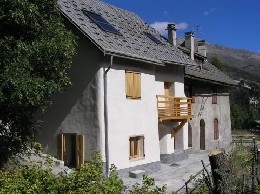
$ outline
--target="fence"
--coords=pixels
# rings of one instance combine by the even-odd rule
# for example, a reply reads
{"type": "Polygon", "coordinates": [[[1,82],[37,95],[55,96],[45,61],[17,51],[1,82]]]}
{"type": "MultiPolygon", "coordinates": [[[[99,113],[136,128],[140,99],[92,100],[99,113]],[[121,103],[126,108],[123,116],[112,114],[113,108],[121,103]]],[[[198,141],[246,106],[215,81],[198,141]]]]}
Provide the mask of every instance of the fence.
{"type": "MultiPolygon", "coordinates": [[[[236,178],[236,187],[228,189],[229,190],[234,189],[236,193],[240,193],[244,194],[248,193],[252,193],[255,191],[257,184],[259,188],[260,180],[260,147],[257,149],[255,138],[252,136],[236,136],[233,140],[232,145],[232,149],[236,149],[241,146],[249,148],[251,155],[250,160],[246,164],[250,166],[250,170],[247,174],[241,173],[238,178],[236,174],[228,174],[225,180],[234,181],[232,179],[236,178]]],[[[187,181],[185,183],[180,189],[176,191],[177,194],[180,193],[192,194],[193,193],[214,193],[215,185],[212,177],[212,173],[208,169],[209,163],[206,167],[203,161],[202,162],[203,169],[193,176],[187,181]]],[[[235,185],[228,185],[228,183],[224,183],[229,187],[233,187],[235,185]]]]}

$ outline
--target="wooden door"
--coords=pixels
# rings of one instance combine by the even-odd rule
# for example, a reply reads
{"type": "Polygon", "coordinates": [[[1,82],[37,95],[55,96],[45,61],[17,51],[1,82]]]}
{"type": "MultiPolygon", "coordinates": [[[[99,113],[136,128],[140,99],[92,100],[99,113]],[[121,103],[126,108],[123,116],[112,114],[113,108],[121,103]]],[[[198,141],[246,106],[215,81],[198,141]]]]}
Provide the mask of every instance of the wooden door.
{"type": "Polygon", "coordinates": [[[205,150],[205,123],[203,119],[201,119],[200,122],[200,148],[201,150],[205,150]]]}

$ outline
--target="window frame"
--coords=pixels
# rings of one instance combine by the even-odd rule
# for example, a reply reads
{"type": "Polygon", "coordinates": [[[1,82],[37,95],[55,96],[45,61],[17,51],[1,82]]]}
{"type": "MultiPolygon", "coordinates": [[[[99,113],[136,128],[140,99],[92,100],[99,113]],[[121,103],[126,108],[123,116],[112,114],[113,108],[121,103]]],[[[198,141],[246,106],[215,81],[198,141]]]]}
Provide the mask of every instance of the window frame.
{"type": "Polygon", "coordinates": [[[212,104],[217,104],[218,99],[217,98],[217,93],[213,93],[212,96],[212,104]]]}
{"type": "Polygon", "coordinates": [[[125,87],[126,99],[130,99],[139,100],[141,99],[141,72],[137,71],[129,70],[125,70],[125,87]]]}
{"type": "Polygon", "coordinates": [[[131,161],[140,160],[145,158],[145,139],[144,135],[137,135],[135,136],[130,136],[129,139],[129,160],[131,161]]]}

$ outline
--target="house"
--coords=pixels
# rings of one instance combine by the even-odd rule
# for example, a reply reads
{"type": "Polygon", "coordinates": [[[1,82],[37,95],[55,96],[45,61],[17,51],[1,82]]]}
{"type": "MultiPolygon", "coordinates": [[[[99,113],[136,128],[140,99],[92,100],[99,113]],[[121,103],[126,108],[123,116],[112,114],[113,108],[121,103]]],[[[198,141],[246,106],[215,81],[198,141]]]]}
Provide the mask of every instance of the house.
{"type": "Polygon", "coordinates": [[[188,157],[188,121],[192,119],[191,98],[186,97],[184,91],[184,80],[185,66],[199,66],[180,50],[171,44],[156,31],[135,14],[98,0],[58,0],[59,8],[65,19],[66,26],[78,37],[77,54],[74,59],[70,72],[72,84],[65,93],[53,95],[52,104],[40,118],[44,122],[42,131],[39,135],[39,140],[44,148],[44,152],[55,156],[64,161],[67,166],[78,168],[84,162],[91,160],[93,150],[101,151],[107,174],[111,163],[116,165],[120,176],[128,176],[130,170],[143,169],[148,172],[160,170],[161,162],[169,163],[188,157]]]}
{"type": "MultiPolygon", "coordinates": [[[[238,83],[223,72],[207,61],[207,51],[204,40],[195,41],[193,32],[186,32],[184,41],[177,47],[180,49],[188,56],[198,64],[198,66],[189,66],[185,67],[185,95],[192,98],[192,111],[193,119],[188,122],[188,146],[194,150],[212,150],[218,147],[224,148],[228,148],[231,142],[231,126],[230,111],[229,88],[238,86],[238,83]]],[[[170,40],[175,39],[176,33],[176,29],[167,27],[172,32],[168,34],[174,37],[168,39],[170,40]]],[[[175,46],[177,42],[170,42],[175,46]]]]}

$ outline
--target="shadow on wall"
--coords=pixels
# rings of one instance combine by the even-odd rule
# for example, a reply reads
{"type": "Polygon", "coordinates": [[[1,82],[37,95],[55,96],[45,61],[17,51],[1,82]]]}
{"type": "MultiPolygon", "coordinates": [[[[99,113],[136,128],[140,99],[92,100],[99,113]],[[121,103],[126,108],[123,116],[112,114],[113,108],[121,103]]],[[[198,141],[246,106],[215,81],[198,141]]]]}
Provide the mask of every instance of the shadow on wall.
{"type": "MultiPolygon", "coordinates": [[[[77,43],[77,53],[74,58],[71,67],[70,72],[70,76],[72,84],[65,92],[56,94],[52,96],[52,104],[46,110],[44,114],[39,113],[35,118],[39,120],[43,121],[42,129],[38,135],[38,140],[42,143],[44,148],[49,154],[56,155],[56,137],[57,130],[61,124],[70,112],[76,102],[82,99],[84,91],[88,86],[92,90],[96,89],[92,87],[91,83],[95,78],[96,74],[100,68],[101,60],[104,60],[104,57],[100,51],[85,37],[81,34],[74,30],[73,32],[78,36],[77,43]],[[55,148],[55,149],[50,150],[50,148],[55,148]]],[[[97,99],[97,96],[93,96],[93,100],[97,99]]],[[[97,95],[95,90],[92,95],[97,95]]],[[[106,60],[109,62],[109,59],[106,60]]],[[[83,112],[86,110],[82,110],[83,112]]]]}

